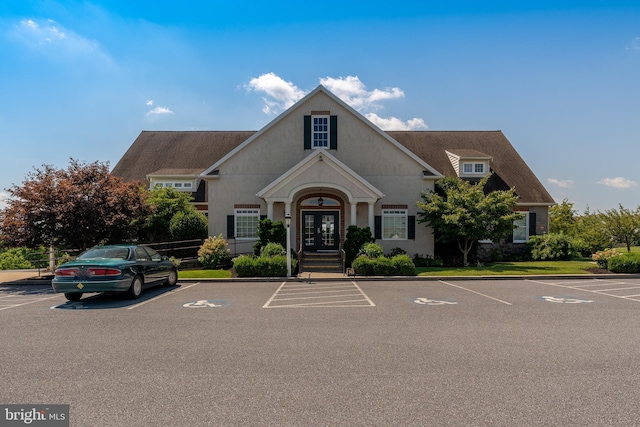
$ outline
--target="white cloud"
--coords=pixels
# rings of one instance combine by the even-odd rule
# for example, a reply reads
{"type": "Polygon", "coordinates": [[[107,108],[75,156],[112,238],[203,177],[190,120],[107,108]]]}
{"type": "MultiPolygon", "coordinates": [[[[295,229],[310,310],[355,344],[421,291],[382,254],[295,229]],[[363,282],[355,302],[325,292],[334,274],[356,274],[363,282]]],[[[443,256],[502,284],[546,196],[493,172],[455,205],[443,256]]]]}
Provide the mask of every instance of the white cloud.
{"type": "Polygon", "coordinates": [[[0,210],[2,210],[6,208],[7,206],[7,199],[8,201],[10,197],[9,193],[8,193],[4,191],[0,191],[0,210]]]}
{"type": "Polygon", "coordinates": [[[556,185],[559,187],[564,188],[571,188],[575,185],[573,180],[561,180],[553,178],[548,178],[547,181],[548,183],[556,185]]]}
{"type": "Polygon", "coordinates": [[[349,76],[336,78],[328,77],[320,79],[320,83],[337,96],[358,111],[376,110],[382,107],[376,102],[391,99],[396,99],[404,97],[404,92],[398,88],[388,88],[383,90],[375,89],[369,92],[357,76],[349,76]]]}
{"type": "Polygon", "coordinates": [[[106,55],[102,52],[97,42],[88,39],[70,30],[65,28],[55,21],[51,20],[44,20],[22,19],[14,28],[13,35],[24,44],[34,48],[53,50],[58,54],[64,54],[72,56],[77,55],[96,54],[107,59],[106,55]]]}
{"type": "MultiPolygon", "coordinates": [[[[371,121],[383,130],[406,130],[429,129],[424,120],[419,117],[404,121],[396,117],[383,118],[373,112],[382,108],[381,101],[403,98],[405,93],[397,87],[381,89],[367,90],[366,86],[361,82],[357,76],[348,76],[336,78],[330,77],[321,78],[320,83],[350,106],[366,116],[371,121]]],[[[267,95],[263,97],[264,104],[263,111],[266,114],[278,114],[291,106],[309,93],[299,88],[291,82],[288,82],[271,72],[252,79],[245,87],[250,91],[261,92],[267,95]]]]}
{"type": "Polygon", "coordinates": [[[247,88],[256,92],[265,92],[271,99],[263,97],[265,104],[262,111],[266,114],[276,114],[290,107],[296,102],[305,96],[306,93],[290,82],[287,82],[274,73],[267,73],[255,78],[251,79],[247,88]]]}
{"type": "Polygon", "coordinates": [[[423,119],[416,118],[405,121],[395,117],[383,118],[374,113],[369,113],[364,116],[381,129],[388,131],[424,130],[428,128],[423,119]]]}
{"type": "Polygon", "coordinates": [[[147,112],[146,116],[159,115],[171,115],[175,113],[168,108],[158,106],[147,112]]]}
{"type": "Polygon", "coordinates": [[[621,177],[617,177],[613,178],[604,178],[597,182],[599,184],[614,188],[623,189],[627,189],[632,187],[636,187],[639,185],[637,182],[621,177]]]}
{"type": "Polygon", "coordinates": [[[626,50],[640,50],[640,37],[636,37],[626,46],[626,50]]]}
{"type": "Polygon", "coordinates": [[[146,103],[147,106],[152,106],[154,102],[153,100],[148,100],[146,103]]]}

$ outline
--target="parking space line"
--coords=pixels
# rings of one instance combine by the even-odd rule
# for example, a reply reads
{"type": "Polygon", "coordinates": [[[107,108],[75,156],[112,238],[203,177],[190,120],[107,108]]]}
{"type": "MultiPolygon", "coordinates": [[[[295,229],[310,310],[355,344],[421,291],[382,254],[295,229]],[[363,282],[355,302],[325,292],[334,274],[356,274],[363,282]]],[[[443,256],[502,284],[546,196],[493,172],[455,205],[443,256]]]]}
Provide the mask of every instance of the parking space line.
{"type": "Polygon", "coordinates": [[[164,293],[135,305],[126,308],[129,310],[131,310],[139,307],[146,304],[147,303],[153,301],[155,301],[163,297],[174,294],[180,291],[185,290],[200,284],[202,282],[198,282],[193,284],[186,287],[182,287],[182,286],[178,289],[177,290],[164,293]]]}
{"type": "Polygon", "coordinates": [[[294,282],[283,282],[263,306],[262,308],[290,308],[313,307],[375,307],[374,303],[362,290],[354,280],[350,282],[328,283],[298,284],[294,282]]]}
{"type": "Polygon", "coordinates": [[[464,287],[440,280],[439,282],[444,284],[450,286],[464,290],[484,297],[507,305],[512,305],[512,303],[507,302],[488,295],[469,289],[464,287]]]}
{"type": "Polygon", "coordinates": [[[14,304],[2,307],[0,307],[0,311],[11,308],[13,308],[30,304],[41,301],[44,301],[50,299],[57,298],[58,296],[59,295],[55,295],[50,297],[44,298],[40,298],[32,300],[27,302],[14,304]]]}
{"type": "MultiPolygon", "coordinates": [[[[592,285],[571,286],[567,286],[567,284],[562,284],[552,283],[535,280],[525,279],[527,281],[544,285],[558,287],[566,289],[570,289],[582,291],[615,298],[640,302],[640,300],[633,298],[639,295],[617,295],[608,293],[616,289],[583,289],[587,286],[591,286],[592,285]]],[[[616,285],[625,284],[625,282],[617,282],[616,285]]],[[[632,287],[631,289],[636,289],[639,287],[632,287]]],[[[570,283],[577,283],[575,282],[567,282],[570,283]]]]}

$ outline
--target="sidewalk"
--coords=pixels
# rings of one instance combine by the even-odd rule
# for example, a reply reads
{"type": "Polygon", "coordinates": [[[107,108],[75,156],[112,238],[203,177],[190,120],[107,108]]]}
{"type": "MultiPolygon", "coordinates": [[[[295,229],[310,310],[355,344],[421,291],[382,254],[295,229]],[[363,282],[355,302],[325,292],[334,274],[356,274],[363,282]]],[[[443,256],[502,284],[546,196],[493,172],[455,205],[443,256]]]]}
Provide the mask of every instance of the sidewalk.
{"type": "Polygon", "coordinates": [[[34,281],[38,281],[41,283],[46,284],[46,280],[52,278],[52,274],[46,270],[42,269],[41,270],[35,269],[29,269],[25,270],[0,270],[0,284],[9,283],[21,283],[28,284],[25,282],[29,282],[29,284],[34,281]]]}

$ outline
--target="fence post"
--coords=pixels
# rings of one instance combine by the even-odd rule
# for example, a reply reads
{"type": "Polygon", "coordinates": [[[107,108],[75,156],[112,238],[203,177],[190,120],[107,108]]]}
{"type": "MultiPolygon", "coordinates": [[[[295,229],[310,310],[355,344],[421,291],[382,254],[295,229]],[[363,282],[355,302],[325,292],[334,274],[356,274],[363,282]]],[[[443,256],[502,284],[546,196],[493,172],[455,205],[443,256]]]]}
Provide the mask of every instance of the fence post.
{"type": "Polygon", "coordinates": [[[49,250],[49,271],[54,273],[56,265],[55,258],[55,251],[53,245],[50,245],[49,250]]]}

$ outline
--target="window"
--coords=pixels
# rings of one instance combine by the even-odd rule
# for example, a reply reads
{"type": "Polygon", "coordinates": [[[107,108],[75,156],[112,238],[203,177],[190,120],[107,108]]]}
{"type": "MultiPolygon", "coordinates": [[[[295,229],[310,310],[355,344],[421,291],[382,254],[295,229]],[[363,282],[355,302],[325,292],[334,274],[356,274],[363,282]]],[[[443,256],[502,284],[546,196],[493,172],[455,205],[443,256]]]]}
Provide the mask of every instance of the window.
{"type": "Polygon", "coordinates": [[[382,239],[401,239],[403,240],[407,239],[407,210],[401,209],[389,210],[382,210],[382,239]]]}
{"type": "Polygon", "coordinates": [[[312,148],[329,148],[329,116],[312,116],[312,148]]]}
{"type": "Polygon", "coordinates": [[[529,217],[528,213],[524,213],[523,217],[514,221],[513,240],[514,243],[520,243],[528,241],[528,233],[529,229],[528,225],[529,217]]]}
{"type": "Polygon", "coordinates": [[[463,173],[466,174],[484,174],[485,172],[485,164],[483,163],[463,163],[463,173]]]}
{"type": "Polygon", "coordinates": [[[257,230],[260,219],[260,213],[259,209],[235,209],[235,238],[240,239],[253,239],[257,238],[257,230]]]}

